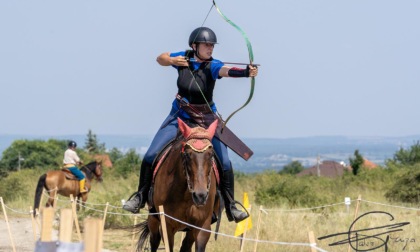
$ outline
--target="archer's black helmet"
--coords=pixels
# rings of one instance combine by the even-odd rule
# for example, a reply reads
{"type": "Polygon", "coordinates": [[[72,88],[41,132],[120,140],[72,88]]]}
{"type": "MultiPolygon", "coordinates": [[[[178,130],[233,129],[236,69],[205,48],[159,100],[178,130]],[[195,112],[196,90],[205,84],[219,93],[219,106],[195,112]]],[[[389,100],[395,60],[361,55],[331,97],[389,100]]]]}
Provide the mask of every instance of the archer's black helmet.
{"type": "Polygon", "coordinates": [[[68,143],[68,147],[72,147],[76,148],[77,146],[76,142],[74,141],[69,141],[68,143]]]}
{"type": "Polygon", "coordinates": [[[192,47],[192,44],[197,43],[210,43],[215,44],[217,43],[217,39],[216,35],[210,28],[204,27],[198,27],[200,28],[196,28],[191,34],[189,38],[189,46],[192,47]]]}

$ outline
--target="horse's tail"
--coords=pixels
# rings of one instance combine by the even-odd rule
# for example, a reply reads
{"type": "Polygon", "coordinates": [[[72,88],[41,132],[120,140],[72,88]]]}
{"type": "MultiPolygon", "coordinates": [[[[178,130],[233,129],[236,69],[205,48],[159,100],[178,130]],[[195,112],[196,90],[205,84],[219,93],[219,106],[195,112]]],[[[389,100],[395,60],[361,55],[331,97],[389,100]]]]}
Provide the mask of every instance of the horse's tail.
{"type": "Polygon", "coordinates": [[[145,221],[138,224],[134,226],[135,230],[139,233],[140,233],[139,241],[138,242],[136,251],[143,251],[144,247],[146,246],[146,242],[147,242],[150,235],[150,231],[148,226],[148,222],[146,219],[145,221]]]}
{"type": "Polygon", "coordinates": [[[33,215],[36,216],[36,211],[39,207],[40,203],[40,199],[42,194],[42,192],[45,186],[45,183],[47,175],[45,174],[44,174],[39,178],[38,183],[36,189],[34,201],[33,215]]]}

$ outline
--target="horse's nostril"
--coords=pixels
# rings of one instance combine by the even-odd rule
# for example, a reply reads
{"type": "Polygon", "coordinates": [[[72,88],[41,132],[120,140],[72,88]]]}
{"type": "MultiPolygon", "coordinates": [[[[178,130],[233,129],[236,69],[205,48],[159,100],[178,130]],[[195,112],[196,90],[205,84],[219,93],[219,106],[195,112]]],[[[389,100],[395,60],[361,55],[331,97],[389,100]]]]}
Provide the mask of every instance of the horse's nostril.
{"type": "Polygon", "coordinates": [[[208,192],[200,192],[202,193],[193,192],[192,194],[193,198],[193,202],[194,201],[196,205],[204,205],[206,203],[208,196],[208,192]]]}

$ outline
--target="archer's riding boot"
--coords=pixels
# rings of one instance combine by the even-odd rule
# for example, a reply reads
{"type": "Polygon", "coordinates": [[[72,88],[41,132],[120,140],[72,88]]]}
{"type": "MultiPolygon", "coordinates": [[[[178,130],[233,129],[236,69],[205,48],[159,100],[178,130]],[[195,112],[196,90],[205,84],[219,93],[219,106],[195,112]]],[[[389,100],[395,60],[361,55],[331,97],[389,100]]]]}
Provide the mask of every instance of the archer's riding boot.
{"type": "Polygon", "coordinates": [[[89,191],[87,189],[86,191],[85,184],[85,179],[83,179],[79,181],[79,189],[80,193],[85,193],[89,191]]]}
{"type": "Polygon", "coordinates": [[[226,214],[229,222],[234,220],[237,223],[249,217],[249,214],[238,209],[237,208],[235,204],[240,202],[235,201],[234,198],[234,176],[233,169],[228,170],[230,171],[225,171],[223,175],[222,184],[222,193],[225,203],[226,214]]]}
{"type": "Polygon", "coordinates": [[[139,183],[138,192],[136,192],[130,196],[129,200],[123,205],[123,209],[129,211],[133,213],[138,213],[140,209],[144,207],[147,201],[148,193],[150,188],[153,175],[153,171],[150,164],[149,164],[144,161],[143,161],[141,166],[139,183]]]}

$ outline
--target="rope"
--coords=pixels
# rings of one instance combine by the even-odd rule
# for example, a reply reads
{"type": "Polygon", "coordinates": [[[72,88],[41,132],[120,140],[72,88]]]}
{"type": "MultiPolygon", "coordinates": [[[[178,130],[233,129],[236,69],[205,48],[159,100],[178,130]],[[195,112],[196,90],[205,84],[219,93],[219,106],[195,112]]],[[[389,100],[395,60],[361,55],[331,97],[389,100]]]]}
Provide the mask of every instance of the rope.
{"type": "Polygon", "coordinates": [[[262,209],[268,212],[288,212],[301,211],[305,211],[317,209],[329,207],[345,204],[343,201],[342,203],[338,203],[327,205],[319,206],[310,208],[292,209],[262,209]]]}
{"type": "Polygon", "coordinates": [[[410,207],[398,206],[388,204],[380,203],[364,200],[362,199],[361,201],[368,203],[379,205],[391,207],[404,209],[411,210],[420,211],[420,208],[414,208],[410,207]]]}
{"type": "MultiPolygon", "coordinates": [[[[189,227],[197,229],[214,234],[220,235],[226,237],[234,239],[238,239],[255,242],[262,243],[277,245],[301,246],[310,247],[322,252],[328,252],[321,248],[317,247],[315,243],[311,243],[285,242],[279,241],[259,240],[250,238],[234,237],[236,236],[216,232],[198,227],[182,221],[164,213],[153,213],[137,214],[127,213],[129,214],[114,212],[107,212],[107,215],[132,216],[136,216],[145,217],[151,215],[164,215],[169,218],[173,220],[183,224],[189,227]]],[[[334,204],[324,205],[310,208],[292,209],[262,209],[263,211],[272,212],[280,212],[304,211],[322,208],[331,207],[344,204],[345,203],[336,203],[334,204]]],[[[367,203],[390,207],[398,208],[416,211],[420,211],[420,208],[400,206],[376,202],[365,200],[359,200],[367,203]]],[[[31,215],[34,211],[17,210],[10,207],[4,204],[5,208],[15,213],[26,215],[31,215]]],[[[105,213],[105,211],[96,209],[85,205],[79,202],[77,202],[78,205],[83,207],[89,210],[101,213],[105,213]]],[[[90,203],[90,205],[95,206],[102,206],[107,204],[90,203]]],[[[116,208],[122,208],[117,206],[107,205],[116,208]]],[[[60,200],[61,201],[68,202],[68,200],[60,200]]],[[[356,199],[351,201],[357,201],[356,199]]],[[[62,208],[57,208],[58,210],[62,208]]],[[[59,200],[58,197],[56,200],[59,200]]]]}
{"type": "Polygon", "coordinates": [[[319,251],[325,252],[327,251],[317,247],[316,248],[316,244],[306,243],[296,243],[282,242],[280,241],[276,242],[265,240],[259,240],[248,238],[236,237],[232,235],[228,235],[223,233],[213,232],[215,231],[205,229],[189,224],[164,213],[160,213],[171,219],[183,224],[192,228],[211,233],[211,234],[215,234],[235,239],[239,240],[254,241],[252,242],[265,243],[281,245],[300,246],[307,246],[312,247],[318,250],[319,251]]]}

